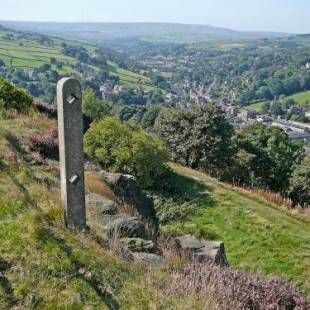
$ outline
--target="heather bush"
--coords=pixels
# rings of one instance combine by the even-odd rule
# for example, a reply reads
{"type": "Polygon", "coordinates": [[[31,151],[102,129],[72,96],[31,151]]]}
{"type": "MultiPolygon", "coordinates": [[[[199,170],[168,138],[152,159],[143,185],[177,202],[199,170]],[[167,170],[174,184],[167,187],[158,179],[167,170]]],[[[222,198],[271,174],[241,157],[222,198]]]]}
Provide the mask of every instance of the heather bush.
{"type": "Polygon", "coordinates": [[[47,134],[43,135],[36,135],[32,136],[29,138],[30,150],[34,152],[38,153],[45,158],[47,158],[57,160],[59,159],[59,155],[58,134],[58,129],[56,128],[52,128],[47,134]]]}
{"type": "Polygon", "coordinates": [[[48,105],[40,102],[39,103],[35,103],[35,106],[38,111],[46,116],[51,119],[57,119],[57,107],[52,105],[48,105]]]}
{"type": "Polygon", "coordinates": [[[182,296],[199,295],[203,296],[213,294],[220,304],[222,309],[233,309],[266,310],[303,310],[310,309],[310,304],[302,297],[298,291],[282,279],[276,278],[266,279],[256,276],[251,276],[239,271],[234,271],[229,268],[224,268],[208,263],[203,264],[192,264],[172,269],[173,281],[168,284],[166,288],[167,293],[174,296],[182,296]]]}

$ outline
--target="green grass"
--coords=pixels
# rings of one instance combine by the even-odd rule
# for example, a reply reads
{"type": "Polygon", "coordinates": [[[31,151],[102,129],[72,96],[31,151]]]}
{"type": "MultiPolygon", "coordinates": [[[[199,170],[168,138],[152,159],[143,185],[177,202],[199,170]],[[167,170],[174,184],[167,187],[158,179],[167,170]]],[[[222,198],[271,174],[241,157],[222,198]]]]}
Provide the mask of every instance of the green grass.
{"type": "Polygon", "coordinates": [[[191,296],[182,298],[167,296],[161,288],[164,283],[169,282],[169,276],[165,270],[127,262],[121,259],[111,251],[99,245],[90,231],[78,233],[64,228],[63,213],[59,200],[59,172],[51,166],[40,166],[32,164],[27,159],[29,152],[27,145],[28,137],[33,134],[45,132],[56,124],[41,115],[35,113],[30,116],[16,115],[9,114],[0,117],[0,273],[0,309],[118,309],[117,304],[122,309],[203,309],[209,298],[195,298],[191,296]]]}
{"type": "Polygon", "coordinates": [[[305,91],[307,92],[303,92],[297,93],[291,96],[286,97],[286,99],[293,99],[301,106],[310,108],[310,91],[305,91]]]}
{"type": "Polygon", "coordinates": [[[167,232],[180,233],[189,233],[201,237],[213,240],[220,240],[224,241],[229,262],[233,268],[239,268],[252,273],[258,272],[268,275],[279,275],[297,284],[306,294],[310,295],[310,222],[294,216],[283,208],[269,203],[258,197],[254,198],[238,192],[229,186],[219,182],[201,173],[174,165],[175,170],[185,176],[193,178],[192,182],[197,183],[205,188],[199,192],[192,191],[194,198],[203,194],[204,198],[200,203],[195,213],[179,221],[172,220],[161,228],[167,232]]]}
{"type": "Polygon", "coordinates": [[[256,111],[261,111],[262,109],[262,105],[263,107],[264,102],[256,102],[258,103],[254,103],[248,106],[248,108],[249,108],[256,111]]]}
{"type": "Polygon", "coordinates": [[[128,85],[130,87],[135,87],[143,86],[144,89],[150,90],[154,90],[155,88],[152,84],[149,78],[143,76],[127,70],[118,67],[115,63],[112,62],[108,62],[111,74],[119,77],[122,84],[128,85]]]}
{"type": "Polygon", "coordinates": [[[4,60],[6,66],[19,67],[24,67],[37,68],[46,63],[50,64],[50,60],[53,56],[58,62],[66,62],[70,64],[75,62],[74,58],[63,55],[61,53],[60,47],[56,48],[42,46],[36,43],[31,41],[27,41],[22,39],[18,41],[6,41],[2,39],[0,42],[0,58],[4,60]],[[19,44],[22,43],[22,45],[19,44]],[[2,58],[5,57],[5,59],[2,58]]]}
{"type": "MultiPolygon", "coordinates": [[[[284,101],[289,99],[293,99],[299,106],[307,108],[310,108],[310,91],[306,91],[304,92],[300,92],[293,95],[284,97],[283,100],[284,101]]],[[[248,108],[253,109],[251,110],[261,111],[264,101],[259,102],[255,103],[254,103],[248,106],[248,108]]]]}

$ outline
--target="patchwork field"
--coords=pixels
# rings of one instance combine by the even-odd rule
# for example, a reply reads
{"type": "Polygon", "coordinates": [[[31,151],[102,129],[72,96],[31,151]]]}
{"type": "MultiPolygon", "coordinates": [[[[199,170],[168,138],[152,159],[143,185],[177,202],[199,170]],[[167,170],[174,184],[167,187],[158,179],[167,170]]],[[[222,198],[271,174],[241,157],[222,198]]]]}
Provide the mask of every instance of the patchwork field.
{"type": "MultiPolygon", "coordinates": [[[[70,66],[78,61],[74,58],[62,54],[60,44],[64,42],[64,41],[58,38],[53,38],[53,47],[38,44],[37,42],[26,39],[20,36],[15,40],[16,32],[2,31],[0,29],[0,59],[4,62],[6,67],[31,68],[38,68],[43,65],[51,63],[51,58],[55,58],[58,62],[62,62],[65,64],[62,68],[58,68],[52,64],[52,69],[56,70],[60,74],[64,74],[72,72],[77,73],[70,66]],[[14,39],[7,39],[10,34],[15,35],[14,39]]],[[[119,77],[122,84],[132,87],[137,87],[141,86],[148,90],[154,89],[154,86],[148,78],[125,69],[121,69],[114,62],[108,62],[111,74],[119,77]]],[[[94,46],[83,43],[83,46],[86,47],[90,55],[92,55],[94,51],[94,46]]],[[[92,66],[94,69],[99,71],[99,68],[92,66]]]]}

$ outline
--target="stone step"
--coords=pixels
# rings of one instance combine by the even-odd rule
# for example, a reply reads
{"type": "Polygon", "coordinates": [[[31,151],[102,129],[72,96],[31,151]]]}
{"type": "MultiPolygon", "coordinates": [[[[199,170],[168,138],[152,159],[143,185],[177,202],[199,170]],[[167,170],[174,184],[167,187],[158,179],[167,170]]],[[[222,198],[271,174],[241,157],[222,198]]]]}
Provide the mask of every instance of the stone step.
{"type": "Polygon", "coordinates": [[[99,215],[102,214],[107,215],[111,215],[116,214],[117,210],[117,207],[114,201],[112,201],[98,194],[94,193],[88,193],[86,196],[86,206],[88,210],[88,213],[92,212],[99,215]]]}

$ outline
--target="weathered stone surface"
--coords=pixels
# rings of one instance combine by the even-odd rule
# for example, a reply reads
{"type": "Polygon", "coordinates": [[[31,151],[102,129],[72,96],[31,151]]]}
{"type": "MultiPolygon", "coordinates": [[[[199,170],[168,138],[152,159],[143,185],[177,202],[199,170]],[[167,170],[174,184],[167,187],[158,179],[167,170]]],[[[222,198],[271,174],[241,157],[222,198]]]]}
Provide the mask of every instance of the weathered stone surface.
{"type": "Polygon", "coordinates": [[[99,167],[98,165],[88,161],[86,162],[85,162],[84,166],[84,170],[87,171],[97,171],[97,172],[101,171],[100,165],[99,167]]]}
{"type": "Polygon", "coordinates": [[[189,251],[194,251],[203,248],[204,246],[202,242],[196,238],[190,235],[184,235],[186,236],[181,236],[176,238],[176,241],[178,245],[182,250],[189,251]]]}
{"type": "Polygon", "coordinates": [[[156,215],[154,204],[152,199],[145,194],[138,185],[134,177],[128,175],[118,174],[111,174],[101,171],[101,175],[103,180],[111,189],[114,193],[120,205],[124,205],[128,208],[133,210],[135,214],[141,218],[143,222],[147,224],[151,228],[153,235],[157,234],[159,227],[159,221],[156,215]]]}
{"type": "Polygon", "coordinates": [[[93,215],[91,216],[98,215],[96,216],[105,215],[111,215],[116,214],[117,210],[117,205],[116,207],[115,202],[95,193],[90,193],[86,195],[86,205],[88,210],[87,213],[93,213],[93,215]]]}
{"type": "Polygon", "coordinates": [[[120,214],[116,215],[105,215],[101,218],[104,225],[107,236],[120,238],[124,237],[135,238],[146,238],[145,228],[142,222],[137,218],[131,217],[125,214],[120,214]]]}
{"type": "Polygon", "coordinates": [[[154,243],[150,240],[146,240],[139,238],[125,238],[121,239],[122,244],[131,251],[134,252],[152,252],[152,251],[154,248],[154,243]]]}
{"type": "Polygon", "coordinates": [[[114,202],[107,199],[96,194],[92,194],[86,199],[88,200],[87,209],[87,223],[91,230],[95,232],[99,237],[104,238],[110,237],[117,238],[127,237],[130,238],[139,238],[146,239],[146,234],[144,225],[140,219],[130,216],[126,214],[115,214],[115,206],[114,202]]]}
{"type": "Polygon", "coordinates": [[[226,256],[224,244],[223,242],[211,241],[202,241],[202,242],[204,246],[203,248],[199,249],[193,253],[193,259],[198,261],[201,262],[210,260],[216,264],[222,266],[229,266],[229,264],[226,256]]]}
{"type": "Polygon", "coordinates": [[[175,240],[176,244],[181,255],[184,255],[191,260],[201,262],[207,261],[211,261],[218,265],[223,266],[229,266],[225,251],[224,243],[215,241],[198,240],[198,239],[190,235],[186,235],[184,236],[176,237],[175,240]]]}
{"type": "Polygon", "coordinates": [[[83,127],[82,104],[82,95],[81,86],[78,80],[71,78],[62,78],[57,85],[57,97],[58,119],[59,143],[61,186],[61,197],[65,212],[65,221],[67,226],[74,228],[84,228],[86,224],[85,199],[84,178],[84,163],[83,140],[83,127]]]}
{"type": "Polygon", "coordinates": [[[137,262],[148,265],[149,266],[160,266],[165,264],[165,259],[162,257],[158,255],[149,253],[144,253],[140,252],[142,253],[132,253],[133,255],[134,261],[137,262]]]}

